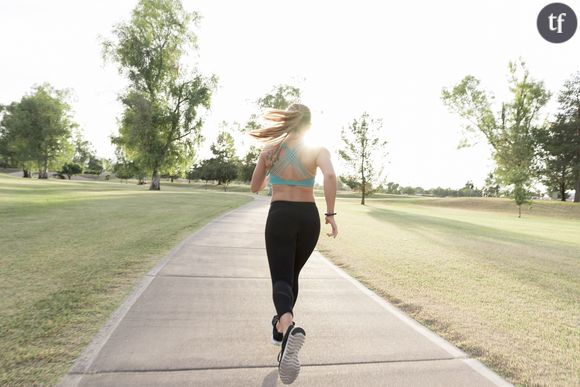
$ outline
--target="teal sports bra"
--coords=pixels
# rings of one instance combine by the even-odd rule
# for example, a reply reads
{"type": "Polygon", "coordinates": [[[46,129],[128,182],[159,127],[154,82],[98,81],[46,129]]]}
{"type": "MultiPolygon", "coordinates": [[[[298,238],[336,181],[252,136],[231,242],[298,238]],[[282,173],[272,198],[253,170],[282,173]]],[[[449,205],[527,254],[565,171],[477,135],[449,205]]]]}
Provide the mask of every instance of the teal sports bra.
{"type": "Polygon", "coordinates": [[[284,147],[284,157],[280,158],[272,167],[268,173],[270,176],[270,181],[272,185],[285,185],[300,186],[312,188],[314,185],[315,179],[305,168],[299,160],[297,156],[297,150],[302,147],[303,143],[301,141],[294,149],[290,149],[285,143],[282,143],[278,152],[284,147]],[[303,177],[301,180],[292,180],[284,179],[279,176],[288,166],[292,166],[298,176],[303,177]]]}

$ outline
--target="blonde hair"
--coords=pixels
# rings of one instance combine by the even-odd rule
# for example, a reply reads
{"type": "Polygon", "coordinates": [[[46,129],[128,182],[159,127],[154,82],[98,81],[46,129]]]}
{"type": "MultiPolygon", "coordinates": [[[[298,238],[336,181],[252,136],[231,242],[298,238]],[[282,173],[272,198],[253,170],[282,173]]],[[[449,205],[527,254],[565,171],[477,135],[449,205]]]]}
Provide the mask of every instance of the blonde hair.
{"type": "Polygon", "coordinates": [[[252,130],[248,132],[249,135],[260,142],[264,143],[266,147],[271,146],[275,146],[282,142],[287,137],[289,133],[297,130],[303,126],[311,123],[311,114],[309,108],[302,104],[294,103],[285,110],[277,109],[270,109],[262,115],[262,118],[275,124],[252,130]]]}

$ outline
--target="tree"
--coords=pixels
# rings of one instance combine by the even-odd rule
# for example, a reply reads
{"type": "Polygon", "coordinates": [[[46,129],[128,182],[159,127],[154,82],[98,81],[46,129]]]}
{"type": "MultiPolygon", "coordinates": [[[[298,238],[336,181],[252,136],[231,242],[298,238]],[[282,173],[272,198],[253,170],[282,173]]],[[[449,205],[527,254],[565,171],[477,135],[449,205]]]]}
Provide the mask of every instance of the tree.
{"type": "Polygon", "coordinates": [[[126,180],[126,181],[130,178],[134,177],[136,168],[135,167],[131,162],[119,162],[121,163],[116,163],[113,167],[113,172],[115,173],[116,177],[120,179],[122,182],[122,180],[126,180]]]}
{"type": "Polygon", "coordinates": [[[82,171],[86,168],[90,158],[95,153],[90,142],[84,139],[80,131],[76,130],[74,134],[74,154],[72,162],[81,165],[82,171]]]}
{"type": "Polygon", "coordinates": [[[250,182],[261,150],[257,147],[252,145],[244,157],[241,161],[239,167],[239,173],[238,175],[241,180],[245,182],[250,182]]]}
{"type": "Polygon", "coordinates": [[[112,168],[113,173],[121,180],[128,180],[129,178],[136,177],[138,178],[138,184],[143,184],[142,180],[143,181],[145,174],[143,170],[139,168],[137,164],[131,160],[129,160],[121,147],[117,146],[115,151],[116,161],[112,168]]]}
{"type": "Polygon", "coordinates": [[[575,191],[574,202],[576,203],[580,202],[580,72],[578,72],[565,82],[563,91],[560,94],[558,100],[561,112],[560,115],[562,121],[570,125],[569,128],[571,133],[575,127],[576,132],[575,141],[572,141],[576,144],[575,157],[573,167],[574,183],[575,191]]]}
{"type": "Polygon", "coordinates": [[[415,195],[417,192],[416,188],[411,186],[404,186],[406,187],[401,187],[401,193],[405,195],[415,195]]]}
{"type": "Polygon", "coordinates": [[[268,108],[279,109],[283,110],[293,103],[299,101],[301,94],[300,88],[289,85],[281,84],[276,86],[268,93],[262,97],[257,100],[257,105],[262,108],[268,108]]]}
{"type": "Polygon", "coordinates": [[[100,159],[102,160],[103,171],[106,172],[111,172],[114,164],[113,160],[109,158],[104,158],[100,159]]]}
{"type": "Polygon", "coordinates": [[[79,164],[72,162],[66,162],[61,169],[60,173],[66,175],[70,181],[72,176],[78,174],[82,172],[82,168],[79,164]]]}
{"type": "MultiPolygon", "coordinates": [[[[6,130],[1,124],[3,120],[4,115],[6,111],[6,106],[0,104],[0,167],[8,168],[11,167],[21,167],[18,164],[17,158],[12,149],[11,148],[11,139],[9,138],[9,134],[6,130]]],[[[23,169],[24,177],[30,177],[29,171],[23,169]]]]}
{"type": "MultiPolygon", "coordinates": [[[[281,84],[275,86],[266,94],[255,101],[256,107],[259,109],[277,109],[284,110],[289,107],[293,103],[298,102],[301,96],[301,90],[297,87],[285,84],[281,84]]],[[[243,127],[239,127],[242,132],[248,132],[254,129],[258,129],[260,125],[258,122],[258,114],[254,113],[243,127]]]]}
{"type": "Polygon", "coordinates": [[[482,196],[487,197],[499,197],[500,187],[500,185],[493,173],[494,172],[489,172],[485,180],[483,189],[482,190],[482,196]]]}
{"type": "Polygon", "coordinates": [[[198,115],[199,108],[209,108],[211,96],[217,81],[217,77],[204,78],[196,70],[190,71],[181,62],[182,55],[190,48],[197,48],[195,34],[189,30],[190,24],[196,24],[199,18],[197,12],[186,12],[180,0],[141,0],[136,7],[129,22],[118,24],[114,30],[117,41],[103,41],[103,56],[117,62],[120,73],[125,73],[131,83],[121,98],[125,108],[118,136],[113,138],[113,143],[123,147],[127,154],[140,168],[152,175],[150,190],[160,190],[160,173],[171,169],[178,165],[183,167],[191,164],[202,137],[200,133],[203,121],[198,115]]]}
{"type": "Polygon", "coordinates": [[[385,192],[389,194],[400,194],[400,187],[398,183],[392,182],[388,182],[386,186],[386,188],[385,192]]]}
{"type": "Polygon", "coordinates": [[[239,162],[238,158],[236,156],[234,140],[232,135],[226,131],[221,131],[218,135],[216,142],[210,146],[211,150],[214,155],[215,165],[212,170],[215,174],[215,180],[217,180],[218,184],[224,184],[224,190],[227,190],[228,183],[236,178],[238,174],[239,162]]]}
{"type": "Polygon", "coordinates": [[[479,197],[483,196],[483,192],[475,187],[474,183],[470,180],[471,181],[467,181],[463,188],[457,190],[457,196],[464,197],[479,197]]]}
{"type": "Polygon", "coordinates": [[[566,191],[574,186],[574,165],[576,149],[575,136],[577,138],[576,129],[570,122],[566,122],[559,118],[557,121],[535,131],[534,135],[538,146],[538,150],[541,160],[541,165],[536,174],[543,184],[547,187],[549,192],[557,192],[559,197],[562,201],[566,201],[567,197],[566,191]]]}
{"type": "Polygon", "coordinates": [[[91,154],[87,163],[87,170],[84,172],[91,174],[100,175],[103,171],[104,169],[103,164],[103,160],[95,155],[91,154]]]}
{"type": "Polygon", "coordinates": [[[565,82],[563,89],[558,96],[559,110],[554,121],[544,127],[538,128],[534,133],[536,138],[543,163],[539,173],[543,182],[550,190],[557,191],[561,200],[565,201],[567,197],[566,191],[570,188],[575,188],[574,202],[580,202],[580,72],[578,72],[565,82]]]}
{"type": "Polygon", "coordinates": [[[218,159],[228,161],[233,159],[236,157],[235,148],[235,144],[233,136],[229,132],[225,131],[221,131],[218,135],[216,142],[211,145],[210,148],[212,152],[218,159]]]}
{"type": "MultiPolygon", "coordinates": [[[[529,201],[529,191],[534,173],[533,168],[534,160],[536,156],[533,132],[541,109],[548,101],[550,94],[545,88],[543,82],[530,78],[529,73],[522,59],[517,62],[509,62],[509,86],[513,96],[513,101],[501,103],[501,111],[497,115],[492,112],[491,101],[494,97],[479,88],[480,81],[469,74],[458,84],[450,90],[443,88],[442,93],[442,99],[445,105],[452,111],[458,114],[468,122],[464,127],[466,133],[482,133],[494,150],[493,156],[496,163],[495,175],[504,184],[513,185],[514,198],[518,209],[518,217],[521,217],[521,205],[529,201]]],[[[470,146],[465,139],[461,146],[470,146]]]]}
{"type": "Polygon", "coordinates": [[[195,164],[191,169],[186,172],[186,178],[188,179],[188,183],[191,183],[192,180],[196,180],[201,179],[201,168],[200,164],[195,164]]]}
{"type": "Polygon", "coordinates": [[[378,133],[382,126],[382,119],[372,119],[365,111],[358,119],[354,119],[350,125],[348,131],[343,128],[341,132],[341,138],[343,142],[344,148],[339,151],[339,155],[347,164],[350,170],[345,176],[340,176],[341,181],[346,184],[352,189],[361,190],[361,204],[365,205],[365,197],[373,192],[372,187],[373,182],[379,177],[382,167],[377,171],[376,165],[380,163],[385,155],[384,151],[387,141],[379,138],[378,133]]]}
{"type": "Polygon", "coordinates": [[[208,185],[209,181],[217,180],[217,169],[219,168],[218,163],[216,158],[210,158],[202,161],[199,167],[199,178],[205,182],[206,186],[208,185]]]}
{"type": "Polygon", "coordinates": [[[78,126],[70,118],[71,108],[67,101],[69,92],[65,90],[58,90],[46,83],[39,86],[34,86],[32,92],[22,97],[21,101],[12,103],[6,107],[0,126],[1,135],[7,153],[24,172],[24,177],[30,177],[30,170],[35,164],[39,172],[38,179],[48,179],[48,169],[58,169],[65,162],[71,160],[74,150],[71,141],[72,129],[78,126]]]}

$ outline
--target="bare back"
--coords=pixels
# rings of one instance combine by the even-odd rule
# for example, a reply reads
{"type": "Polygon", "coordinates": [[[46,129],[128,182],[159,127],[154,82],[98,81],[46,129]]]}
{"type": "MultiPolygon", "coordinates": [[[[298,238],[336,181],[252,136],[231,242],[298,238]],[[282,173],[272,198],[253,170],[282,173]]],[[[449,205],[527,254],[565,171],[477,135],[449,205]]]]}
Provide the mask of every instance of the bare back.
{"type": "MultiPolygon", "coordinates": [[[[286,168],[279,172],[278,176],[283,179],[290,180],[297,180],[304,179],[305,172],[311,177],[316,176],[317,164],[317,158],[320,151],[320,147],[311,146],[303,144],[297,153],[289,156],[295,157],[297,162],[299,162],[304,169],[304,171],[298,171],[294,168],[290,167],[286,168]]],[[[291,185],[277,184],[272,184],[272,201],[281,200],[294,201],[315,202],[313,188],[309,187],[291,185]]],[[[300,138],[290,138],[284,141],[285,145],[291,149],[297,148],[301,140],[300,138]]],[[[287,147],[279,149],[279,159],[286,157],[287,147]]]]}

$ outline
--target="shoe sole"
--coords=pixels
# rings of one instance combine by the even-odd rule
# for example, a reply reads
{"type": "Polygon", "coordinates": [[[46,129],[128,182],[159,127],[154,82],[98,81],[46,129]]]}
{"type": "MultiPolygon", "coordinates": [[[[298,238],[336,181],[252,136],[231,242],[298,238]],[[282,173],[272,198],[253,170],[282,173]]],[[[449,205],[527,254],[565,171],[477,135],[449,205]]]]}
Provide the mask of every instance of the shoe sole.
{"type": "Polygon", "coordinates": [[[305,332],[303,328],[294,326],[290,333],[285,348],[284,353],[279,366],[279,374],[281,381],[285,384],[289,384],[294,382],[298,376],[300,371],[300,362],[298,358],[298,354],[305,341],[305,332]]]}

